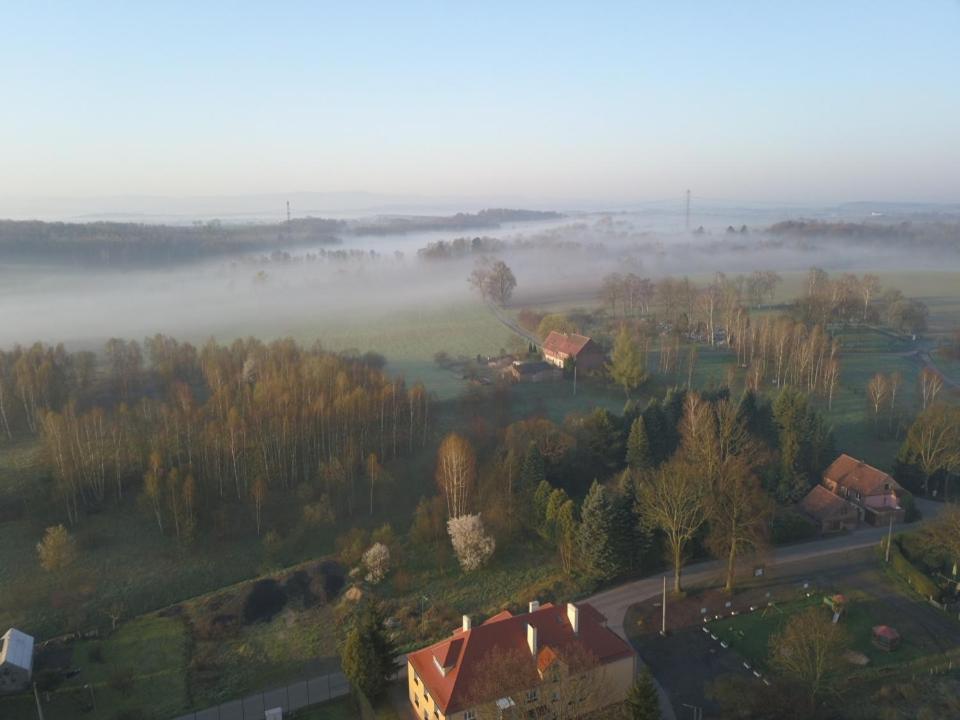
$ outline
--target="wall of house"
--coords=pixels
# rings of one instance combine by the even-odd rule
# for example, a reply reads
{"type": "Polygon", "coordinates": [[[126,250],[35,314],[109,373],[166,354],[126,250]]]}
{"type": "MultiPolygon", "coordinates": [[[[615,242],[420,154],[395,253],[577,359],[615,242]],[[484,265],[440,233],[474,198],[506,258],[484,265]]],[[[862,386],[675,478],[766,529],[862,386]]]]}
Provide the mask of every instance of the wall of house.
{"type": "Polygon", "coordinates": [[[419,679],[412,665],[408,660],[407,666],[408,676],[408,699],[416,717],[421,720],[425,717],[429,720],[446,720],[446,716],[437,706],[432,696],[419,679]]]}

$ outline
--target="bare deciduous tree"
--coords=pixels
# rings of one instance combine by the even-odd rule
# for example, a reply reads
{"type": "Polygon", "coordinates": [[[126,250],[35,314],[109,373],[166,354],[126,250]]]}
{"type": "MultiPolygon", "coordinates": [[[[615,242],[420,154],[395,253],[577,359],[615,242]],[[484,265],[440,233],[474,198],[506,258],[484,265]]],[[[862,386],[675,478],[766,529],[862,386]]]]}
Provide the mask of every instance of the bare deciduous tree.
{"type": "Polygon", "coordinates": [[[468,440],[457,433],[451,433],[444,438],[438,450],[436,476],[437,484],[447,503],[448,515],[451,519],[468,513],[476,479],[476,457],[473,449],[468,440]]]}

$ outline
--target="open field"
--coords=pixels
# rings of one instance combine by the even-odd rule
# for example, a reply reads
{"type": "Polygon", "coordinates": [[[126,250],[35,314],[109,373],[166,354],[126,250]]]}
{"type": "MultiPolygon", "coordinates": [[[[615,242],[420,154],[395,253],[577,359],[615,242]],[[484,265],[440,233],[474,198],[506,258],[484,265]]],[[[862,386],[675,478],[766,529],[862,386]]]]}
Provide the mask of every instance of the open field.
{"type": "MultiPolygon", "coordinates": [[[[167,720],[188,706],[187,693],[187,664],[188,634],[181,620],[153,615],[139,618],[122,626],[114,633],[102,639],[76,641],[56,650],[58,663],[64,667],[79,669],[79,673],[50,692],[40,692],[46,720],[69,720],[78,717],[106,720],[125,716],[167,720]]],[[[2,708],[4,720],[35,720],[36,710],[32,693],[12,699],[4,699],[2,708]]]]}

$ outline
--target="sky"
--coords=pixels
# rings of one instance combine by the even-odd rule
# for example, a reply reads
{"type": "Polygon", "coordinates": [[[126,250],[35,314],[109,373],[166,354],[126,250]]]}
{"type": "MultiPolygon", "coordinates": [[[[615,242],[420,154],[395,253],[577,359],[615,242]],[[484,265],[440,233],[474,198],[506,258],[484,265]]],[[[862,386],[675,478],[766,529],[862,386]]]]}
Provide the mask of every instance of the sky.
{"type": "Polygon", "coordinates": [[[832,203],[858,200],[960,202],[960,0],[785,2],[402,2],[52,2],[0,0],[0,197],[211,196],[295,192],[357,192],[433,196],[487,196],[629,203],[677,197],[688,187],[699,197],[742,202],[832,203]]]}

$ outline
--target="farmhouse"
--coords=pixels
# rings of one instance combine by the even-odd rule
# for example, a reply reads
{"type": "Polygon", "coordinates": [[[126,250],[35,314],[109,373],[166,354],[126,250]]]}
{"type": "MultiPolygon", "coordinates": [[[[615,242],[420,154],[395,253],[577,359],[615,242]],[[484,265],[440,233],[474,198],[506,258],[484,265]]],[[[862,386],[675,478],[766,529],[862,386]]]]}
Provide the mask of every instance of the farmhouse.
{"type": "Polygon", "coordinates": [[[564,334],[552,330],[543,343],[542,348],[544,360],[560,368],[565,368],[567,361],[574,361],[580,370],[592,370],[603,366],[604,360],[604,354],[600,347],[589,337],[576,334],[564,334]]]}
{"type": "Polygon", "coordinates": [[[0,639],[0,693],[17,692],[28,687],[31,679],[33,662],[33,651],[34,641],[32,637],[17,630],[10,628],[0,639]]]}
{"type": "Polygon", "coordinates": [[[823,477],[823,486],[836,495],[849,501],[858,508],[860,518],[871,525],[883,525],[889,522],[892,516],[894,522],[902,522],[906,513],[898,500],[905,490],[890,475],[846,454],[841,454],[825,471],[823,477]]]}
{"type": "Polygon", "coordinates": [[[589,604],[541,605],[534,600],[525,614],[515,615],[505,610],[474,628],[468,615],[463,617],[463,625],[448,638],[408,655],[408,693],[415,717],[425,720],[475,720],[485,707],[498,707],[502,718],[540,718],[577,717],[625,699],[635,675],[636,655],[631,646],[606,626],[606,618],[589,604]],[[491,658],[505,658],[508,652],[530,664],[521,668],[533,679],[531,687],[500,696],[484,678],[491,672],[491,658]],[[588,667],[572,668],[573,657],[588,657],[596,660],[588,667]],[[578,683],[576,692],[568,692],[571,683],[578,683]],[[478,693],[492,692],[491,697],[478,697],[478,693]]]}
{"type": "Polygon", "coordinates": [[[824,534],[854,529],[859,524],[860,512],[858,508],[850,502],[832,492],[822,485],[816,485],[810,491],[799,503],[800,509],[817,524],[819,531],[824,534]]]}

